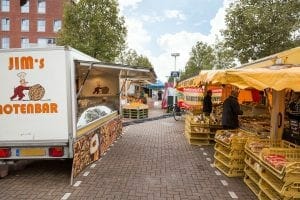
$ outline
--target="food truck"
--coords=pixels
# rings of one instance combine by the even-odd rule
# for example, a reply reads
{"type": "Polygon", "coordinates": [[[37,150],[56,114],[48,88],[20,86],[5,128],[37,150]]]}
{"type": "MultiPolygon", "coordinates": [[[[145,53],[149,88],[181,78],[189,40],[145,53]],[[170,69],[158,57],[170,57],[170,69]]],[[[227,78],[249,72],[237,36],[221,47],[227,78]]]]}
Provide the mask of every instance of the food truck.
{"type": "Polygon", "coordinates": [[[88,165],[99,158],[122,132],[122,123],[120,115],[120,99],[122,88],[121,83],[132,77],[141,77],[153,79],[156,73],[146,68],[135,68],[127,66],[114,64],[106,64],[81,52],[68,46],[54,46],[52,47],[17,49],[4,49],[0,50],[0,135],[0,166],[13,164],[20,160],[59,159],[73,159],[72,175],[75,176],[88,165]]]}

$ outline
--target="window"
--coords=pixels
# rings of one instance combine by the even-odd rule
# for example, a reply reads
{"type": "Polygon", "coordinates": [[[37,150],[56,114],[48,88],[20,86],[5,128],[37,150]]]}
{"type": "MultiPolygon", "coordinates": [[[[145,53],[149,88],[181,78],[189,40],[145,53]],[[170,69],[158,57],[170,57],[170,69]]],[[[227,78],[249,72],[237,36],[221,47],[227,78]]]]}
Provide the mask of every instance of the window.
{"type": "Polygon", "coordinates": [[[53,29],[54,32],[58,32],[61,28],[61,20],[54,20],[53,29]]]}
{"type": "Polygon", "coordinates": [[[45,20],[38,20],[37,23],[37,31],[40,32],[45,32],[45,28],[46,24],[45,20]]]}
{"type": "Polygon", "coordinates": [[[21,13],[29,13],[29,0],[21,0],[20,3],[21,9],[21,13]]]}
{"type": "Polygon", "coordinates": [[[43,46],[41,47],[45,46],[48,46],[54,44],[55,44],[55,38],[38,38],[37,42],[38,44],[38,46],[43,46]]]}
{"type": "Polygon", "coordinates": [[[29,20],[27,19],[22,19],[21,24],[21,31],[25,31],[28,32],[29,30],[29,20]]]}
{"type": "Polygon", "coordinates": [[[23,37],[21,39],[21,48],[28,48],[29,46],[29,38],[23,37]]]}
{"type": "Polygon", "coordinates": [[[45,0],[38,0],[38,13],[46,13],[46,4],[45,0]]]}
{"type": "Polygon", "coordinates": [[[7,37],[3,37],[1,40],[1,48],[6,49],[8,49],[10,46],[10,39],[7,37]]]}
{"type": "Polygon", "coordinates": [[[1,11],[4,12],[9,12],[10,10],[10,1],[8,0],[1,0],[1,11]]]}
{"type": "Polygon", "coordinates": [[[10,29],[10,22],[9,18],[5,18],[1,20],[1,30],[4,31],[9,31],[10,29]]]}

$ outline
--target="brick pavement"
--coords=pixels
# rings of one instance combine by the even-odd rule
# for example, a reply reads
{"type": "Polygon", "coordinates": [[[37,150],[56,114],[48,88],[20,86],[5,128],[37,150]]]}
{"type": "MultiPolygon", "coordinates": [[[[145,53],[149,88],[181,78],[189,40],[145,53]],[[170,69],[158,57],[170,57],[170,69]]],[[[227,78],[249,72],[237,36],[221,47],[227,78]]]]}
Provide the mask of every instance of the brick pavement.
{"type": "Polygon", "coordinates": [[[256,199],[255,197],[243,182],[241,178],[230,178],[218,173],[217,169],[211,166],[213,158],[213,146],[208,146],[200,147],[196,146],[192,146],[188,144],[183,134],[183,122],[175,122],[173,118],[167,118],[128,126],[124,130],[125,134],[118,140],[114,144],[103,158],[96,162],[85,170],[75,178],[74,184],[79,186],[74,186],[66,187],[64,191],[65,199],[128,199],[132,200],[139,199],[155,200],[166,199],[196,200],[200,199],[207,200],[213,199],[220,200],[224,200],[236,198],[246,200],[256,199]]]}

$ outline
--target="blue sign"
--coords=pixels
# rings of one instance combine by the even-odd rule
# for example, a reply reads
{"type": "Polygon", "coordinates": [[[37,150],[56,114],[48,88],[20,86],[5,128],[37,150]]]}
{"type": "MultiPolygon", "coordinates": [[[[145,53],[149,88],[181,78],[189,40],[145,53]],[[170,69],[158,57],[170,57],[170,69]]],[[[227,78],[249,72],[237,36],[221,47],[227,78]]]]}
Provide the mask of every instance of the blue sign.
{"type": "Polygon", "coordinates": [[[171,71],[171,77],[179,77],[179,73],[180,75],[179,71],[171,71]]]}

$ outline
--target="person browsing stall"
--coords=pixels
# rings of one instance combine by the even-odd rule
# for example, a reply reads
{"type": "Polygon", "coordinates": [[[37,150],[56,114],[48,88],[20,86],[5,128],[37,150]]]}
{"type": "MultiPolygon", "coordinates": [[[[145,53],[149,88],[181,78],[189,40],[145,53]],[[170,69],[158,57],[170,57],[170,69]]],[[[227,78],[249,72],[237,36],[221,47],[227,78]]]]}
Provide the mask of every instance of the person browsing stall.
{"type": "Polygon", "coordinates": [[[238,91],[234,90],[230,93],[232,94],[224,101],[223,107],[222,122],[223,129],[235,129],[239,127],[239,124],[238,115],[242,115],[243,113],[243,112],[240,108],[240,106],[238,102],[238,91]]]}
{"type": "Polygon", "coordinates": [[[203,105],[203,111],[206,116],[209,116],[212,111],[212,99],[211,101],[212,94],[212,90],[208,90],[205,97],[204,96],[203,105]]]}

